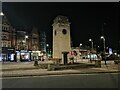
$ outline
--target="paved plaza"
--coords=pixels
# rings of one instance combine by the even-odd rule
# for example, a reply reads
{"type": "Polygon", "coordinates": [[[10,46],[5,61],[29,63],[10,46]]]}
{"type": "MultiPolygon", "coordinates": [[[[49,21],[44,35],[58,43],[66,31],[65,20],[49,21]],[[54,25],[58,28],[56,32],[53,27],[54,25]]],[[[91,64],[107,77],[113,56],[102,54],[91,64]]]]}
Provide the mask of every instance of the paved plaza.
{"type": "MultiPolygon", "coordinates": [[[[2,77],[14,77],[29,76],[37,76],[48,75],[52,75],[67,74],[84,74],[99,73],[112,73],[119,72],[120,70],[120,65],[118,64],[114,64],[114,61],[107,61],[107,65],[104,64],[104,61],[101,62],[101,68],[91,67],[93,68],[85,68],[75,69],[59,70],[53,71],[49,71],[46,69],[41,69],[37,67],[34,66],[34,62],[33,61],[31,62],[5,62],[3,63],[1,62],[2,67],[1,70],[2,77]]],[[[86,63],[90,63],[89,60],[77,60],[77,62],[86,63]]],[[[45,62],[39,61],[39,63],[49,63],[52,61],[43,61],[45,62]]],[[[94,63],[93,61],[92,63],[94,63]]]]}

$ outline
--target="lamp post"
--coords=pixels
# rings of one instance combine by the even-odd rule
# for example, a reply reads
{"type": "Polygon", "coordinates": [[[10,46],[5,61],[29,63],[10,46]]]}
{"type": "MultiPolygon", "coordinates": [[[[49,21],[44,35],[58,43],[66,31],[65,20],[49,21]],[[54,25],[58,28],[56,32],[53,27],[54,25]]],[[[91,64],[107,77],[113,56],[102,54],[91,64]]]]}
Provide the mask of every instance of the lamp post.
{"type": "MultiPolygon", "coordinates": [[[[28,36],[26,34],[25,39],[25,43],[27,46],[27,43],[26,39],[28,39],[28,36]]],[[[28,48],[29,47],[27,47],[27,48],[28,48]]]]}
{"type": "Polygon", "coordinates": [[[47,57],[49,53],[49,44],[46,44],[47,53],[47,57]]]}
{"type": "Polygon", "coordinates": [[[101,36],[101,39],[103,39],[103,49],[104,47],[103,51],[105,54],[105,37],[103,36],[101,36]]]}
{"type": "Polygon", "coordinates": [[[88,40],[91,42],[91,49],[93,49],[93,40],[91,39],[88,40]]]}
{"type": "Polygon", "coordinates": [[[82,45],[82,44],[81,42],[79,45],[79,49],[82,45]]]}
{"type": "Polygon", "coordinates": [[[101,36],[101,39],[103,39],[103,49],[102,60],[104,60],[105,62],[105,66],[106,64],[106,60],[105,55],[105,37],[103,36],[101,36]]]}
{"type": "Polygon", "coordinates": [[[26,39],[28,39],[28,36],[26,34],[25,38],[25,42],[26,44],[26,39]]]}
{"type": "Polygon", "coordinates": [[[46,44],[47,51],[48,53],[49,45],[49,44],[46,44]]]}
{"type": "Polygon", "coordinates": [[[91,56],[93,48],[93,40],[91,39],[88,40],[92,43],[91,44],[90,55],[90,62],[93,62],[91,60],[91,56]]]}

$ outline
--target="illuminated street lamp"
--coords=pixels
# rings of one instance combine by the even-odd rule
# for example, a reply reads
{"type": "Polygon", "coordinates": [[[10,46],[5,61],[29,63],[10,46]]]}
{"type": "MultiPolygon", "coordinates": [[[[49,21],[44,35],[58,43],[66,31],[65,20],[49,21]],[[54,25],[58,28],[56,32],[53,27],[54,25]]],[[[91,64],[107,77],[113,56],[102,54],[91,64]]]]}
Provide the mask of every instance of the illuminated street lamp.
{"type": "Polygon", "coordinates": [[[91,39],[88,40],[91,42],[91,46],[90,55],[90,62],[92,63],[91,59],[91,55],[93,48],[93,40],[91,39]]]}
{"type": "Polygon", "coordinates": [[[49,53],[49,44],[46,44],[47,53],[49,53]]]}
{"type": "Polygon", "coordinates": [[[80,46],[82,46],[82,43],[80,43],[80,46]]]}
{"type": "Polygon", "coordinates": [[[101,39],[103,39],[103,42],[104,50],[103,50],[105,54],[105,37],[103,36],[101,36],[101,39]]]}
{"type": "Polygon", "coordinates": [[[4,16],[3,12],[0,12],[0,16],[4,16]]]}
{"type": "Polygon", "coordinates": [[[105,37],[103,36],[101,36],[101,39],[103,39],[103,43],[104,47],[103,51],[102,58],[105,62],[105,66],[106,65],[106,61],[105,50],[105,37]]]}
{"type": "Polygon", "coordinates": [[[46,44],[47,47],[49,47],[49,44],[46,44]]]}
{"type": "Polygon", "coordinates": [[[26,44],[26,39],[28,39],[28,36],[26,34],[25,38],[25,42],[26,44]]]}
{"type": "Polygon", "coordinates": [[[25,44],[27,44],[26,39],[28,39],[28,37],[29,36],[25,35],[25,44]]]}
{"type": "Polygon", "coordinates": [[[82,45],[82,44],[81,42],[79,45],[79,49],[82,45]]]}
{"type": "Polygon", "coordinates": [[[91,39],[88,40],[91,42],[91,47],[93,50],[93,40],[91,39]]]}
{"type": "Polygon", "coordinates": [[[25,37],[26,38],[28,38],[27,34],[25,37]]]}

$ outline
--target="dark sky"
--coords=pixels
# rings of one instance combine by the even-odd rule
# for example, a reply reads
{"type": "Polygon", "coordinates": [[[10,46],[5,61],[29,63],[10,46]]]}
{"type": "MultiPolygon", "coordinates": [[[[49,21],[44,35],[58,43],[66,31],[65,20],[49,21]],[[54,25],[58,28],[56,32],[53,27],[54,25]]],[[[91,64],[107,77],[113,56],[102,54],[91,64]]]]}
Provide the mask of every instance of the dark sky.
{"type": "Polygon", "coordinates": [[[24,3],[19,2],[13,3],[14,2],[7,3],[9,2],[4,2],[3,5],[3,12],[5,13],[9,20],[16,29],[24,29],[28,31],[31,30],[32,27],[35,26],[40,30],[38,31],[46,31],[47,35],[47,42],[50,43],[52,42],[52,27],[53,19],[58,15],[63,15],[68,17],[71,23],[71,37],[73,42],[73,46],[79,46],[80,43],[83,43],[85,45],[90,45],[89,38],[93,39],[94,43],[94,45],[99,45],[99,47],[102,43],[102,39],[101,41],[100,37],[102,34],[102,27],[103,23],[107,23],[104,26],[104,33],[106,40],[106,46],[116,49],[118,48],[118,43],[119,39],[118,38],[119,35],[118,30],[118,15],[119,17],[118,11],[119,13],[118,7],[118,3],[96,3],[88,2],[90,3],[77,2],[73,3],[67,2],[62,3],[58,2],[59,3],[47,2],[44,3],[40,2],[22,2],[24,3]]]}

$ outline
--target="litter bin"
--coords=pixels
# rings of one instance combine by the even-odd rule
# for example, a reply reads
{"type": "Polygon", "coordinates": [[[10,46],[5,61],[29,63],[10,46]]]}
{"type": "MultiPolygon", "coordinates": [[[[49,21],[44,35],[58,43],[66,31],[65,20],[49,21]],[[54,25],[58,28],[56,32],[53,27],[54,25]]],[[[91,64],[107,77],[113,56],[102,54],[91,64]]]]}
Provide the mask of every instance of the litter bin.
{"type": "Polygon", "coordinates": [[[101,67],[101,60],[95,60],[95,67],[101,67]]]}

